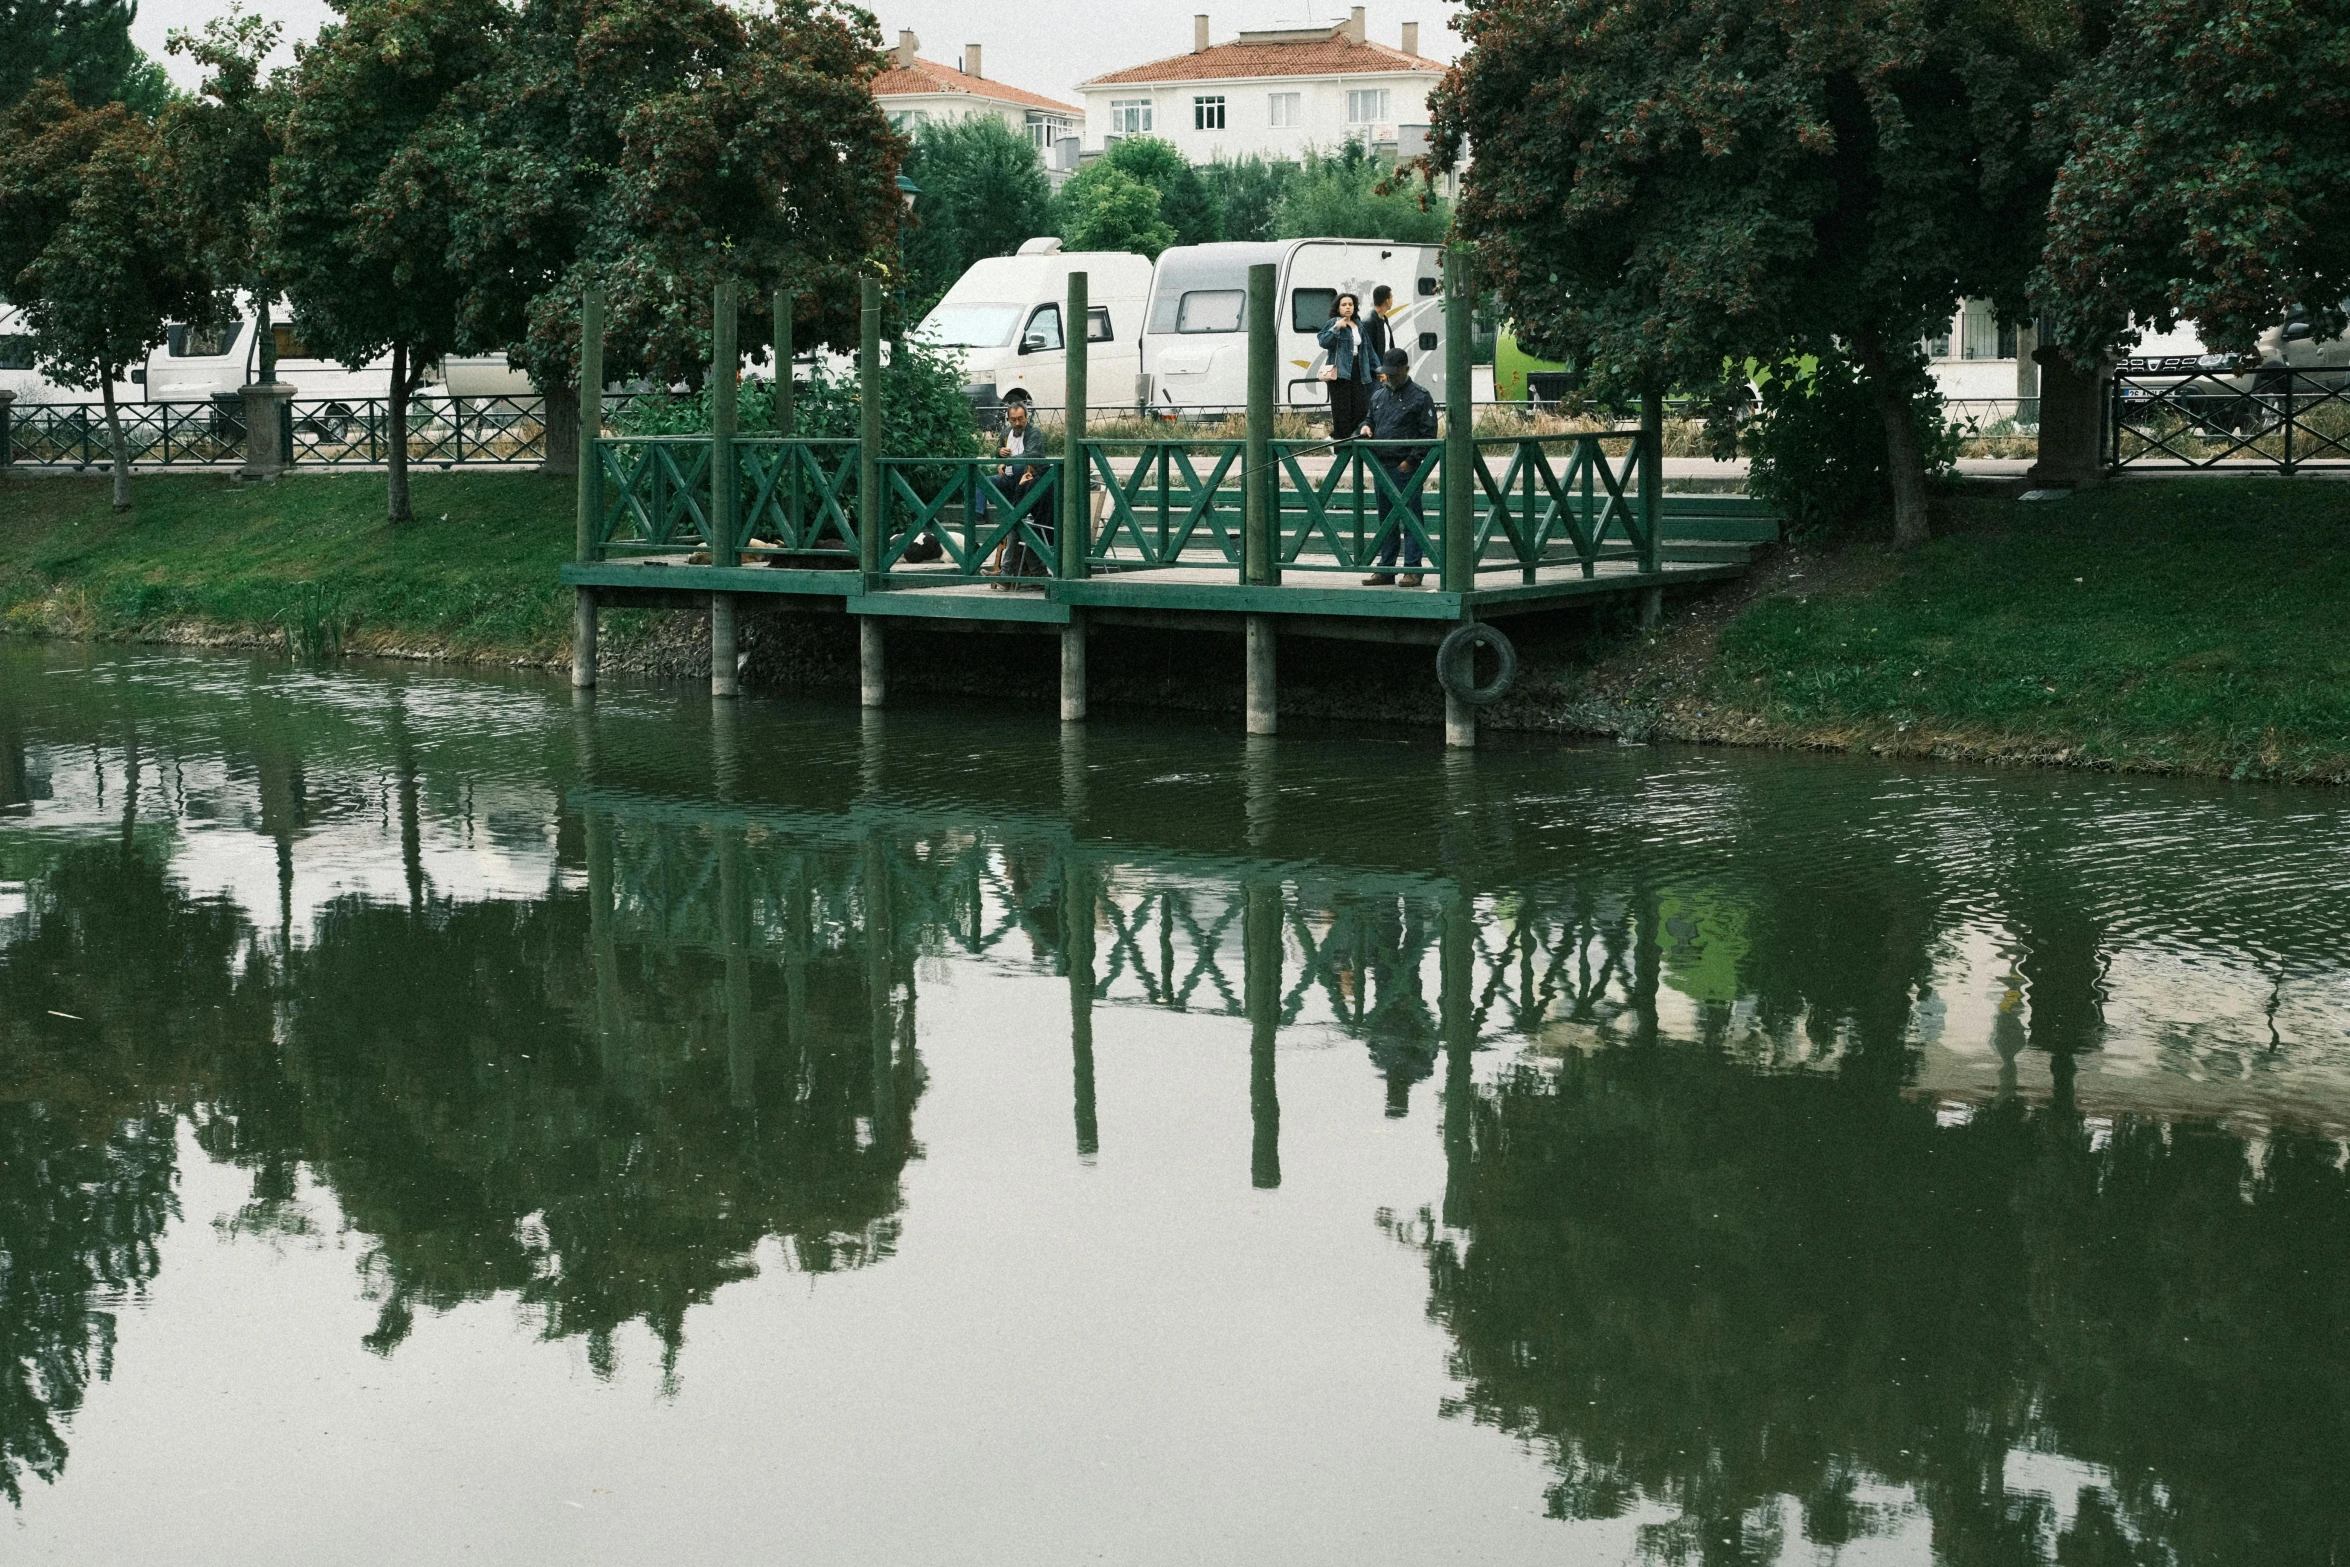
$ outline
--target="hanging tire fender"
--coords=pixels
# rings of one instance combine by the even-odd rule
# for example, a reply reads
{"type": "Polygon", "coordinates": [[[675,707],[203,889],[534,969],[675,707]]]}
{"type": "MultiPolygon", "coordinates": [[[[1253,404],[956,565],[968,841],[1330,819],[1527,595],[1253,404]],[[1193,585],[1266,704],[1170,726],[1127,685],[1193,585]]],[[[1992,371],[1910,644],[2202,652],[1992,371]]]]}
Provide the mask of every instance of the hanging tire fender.
{"type": "Polygon", "coordinates": [[[1438,682],[1449,695],[1472,706],[1491,705],[1507,693],[1517,673],[1518,659],[1513,643],[1496,627],[1482,622],[1469,622],[1456,627],[1440,642],[1436,657],[1438,682]],[[1498,664],[1494,674],[1483,686],[1475,684],[1475,657],[1479,647],[1488,650],[1498,664]]]}

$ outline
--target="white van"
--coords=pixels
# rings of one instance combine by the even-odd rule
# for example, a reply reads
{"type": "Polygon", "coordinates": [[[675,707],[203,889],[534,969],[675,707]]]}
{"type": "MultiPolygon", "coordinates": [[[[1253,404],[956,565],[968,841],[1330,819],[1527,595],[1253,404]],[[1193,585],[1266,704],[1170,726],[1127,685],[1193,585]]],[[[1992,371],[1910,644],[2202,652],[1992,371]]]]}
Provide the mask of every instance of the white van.
{"type": "Polygon", "coordinates": [[[1160,411],[1242,407],[1247,401],[1248,326],[1246,313],[1249,268],[1271,262],[1277,269],[1279,401],[1290,406],[1326,406],[1329,397],[1318,375],[1328,356],[1317,340],[1341,292],[1354,292],[1368,316],[1375,287],[1384,284],[1393,291],[1390,341],[1410,354],[1412,375],[1441,403],[1445,395],[1440,247],[1375,240],[1323,238],[1268,242],[1235,242],[1171,248],[1157,258],[1143,340],[1143,364],[1149,403],[1160,411]]]}
{"type": "MultiPolygon", "coordinates": [[[[236,391],[259,376],[257,321],[250,312],[242,309],[225,328],[201,332],[177,323],[167,328],[165,343],[151,352],[144,367],[133,375],[144,383],[144,400],[151,402],[199,402],[236,391]]],[[[313,355],[301,341],[299,321],[283,299],[271,311],[278,381],[295,386],[298,398],[388,398],[391,360],[387,353],[355,372],[339,362],[313,355]]]]}
{"type": "MultiPolygon", "coordinates": [[[[19,407],[53,404],[99,403],[103,400],[97,390],[63,386],[47,377],[36,360],[31,327],[18,307],[0,305],[0,391],[13,393],[19,407]]],[[[128,379],[115,387],[117,403],[128,403],[141,399],[141,388],[128,379]]]]}
{"type": "Polygon", "coordinates": [[[917,333],[936,345],[959,350],[965,367],[966,392],[984,408],[1018,387],[1042,410],[1065,406],[1067,357],[1062,316],[1070,273],[1088,273],[1088,406],[1104,413],[1132,407],[1140,359],[1139,336],[1153,269],[1148,258],[1125,252],[1063,252],[1056,238],[1030,239],[1015,256],[983,259],[969,268],[918,326],[917,333]]]}

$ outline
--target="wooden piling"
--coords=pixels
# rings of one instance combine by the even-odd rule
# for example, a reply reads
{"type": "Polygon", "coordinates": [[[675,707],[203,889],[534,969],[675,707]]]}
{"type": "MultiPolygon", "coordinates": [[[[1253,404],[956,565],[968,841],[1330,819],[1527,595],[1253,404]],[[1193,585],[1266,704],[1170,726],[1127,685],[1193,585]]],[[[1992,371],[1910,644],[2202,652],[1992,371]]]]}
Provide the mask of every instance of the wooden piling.
{"type": "Polygon", "coordinates": [[[1273,616],[1252,614],[1245,617],[1246,667],[1246,733],[1252,736],[1270,736],[1277,732],[1277,690],[1276,645],[1273,616]]]}
{"type": "Polygon", "coordinates": [[[1476,549],[1474,467],[1475,461],[1472,351],[1473,335],[1474,278],[1471,254],[1465,246],[1448,246],[1443,257],[1444,315],[1444,346],[1446,385],[1442,501],[1445,524],[1439,575],[1444,592],[1465,593],[1474,587],[1476,549]]]}
{"type": "Polygon", "coordinates": [[[881,709],[885,704],[886,694],[883,627],[879,618],[872,616],[859,616],[860,691],[861,705],[867,709],[881,709]]]}
{"type": "MultiPolygon", "coordinates": [[[[579,455],[576,480],[575,561],[585,566],[596,558],[601,524],[601,457],[604,319],[605,302],[601,288],[588,288],[582,303],[579,387],[579,455]]],[[[598,679],[598,606],[593,588],[575,588],[572,682],[577,689],[593,689],[598,679]]]]}
{"type": "Polygon", "coordinates": [[[1247,385],[1247,430],[1244,473],[1244,538],[1242,582],[1255,585],[1274,585],[1280,581],[1278,538],[1278,489],[1271,448],[1277,396],[1277,269],[1269,263],[1249,268],[1247,312],[1248,346],[1247,385]]]}
{"type": "MultiPolygon", "coordinates": [[[[859,565],[865,592],[879,589],[883,553],[881,536],[884,511],[879,465],[883,436],[880,367],[882,294],[879,280],[869,277],[862,280],[860,352],[859,356],[860,412],[858,469],[859,565]]],[[[879,656],[878,627],[873,627],[873,660],[877,669],[879,656]]],[[[879,706],[877,698],[866,705],[879,706]]]]}

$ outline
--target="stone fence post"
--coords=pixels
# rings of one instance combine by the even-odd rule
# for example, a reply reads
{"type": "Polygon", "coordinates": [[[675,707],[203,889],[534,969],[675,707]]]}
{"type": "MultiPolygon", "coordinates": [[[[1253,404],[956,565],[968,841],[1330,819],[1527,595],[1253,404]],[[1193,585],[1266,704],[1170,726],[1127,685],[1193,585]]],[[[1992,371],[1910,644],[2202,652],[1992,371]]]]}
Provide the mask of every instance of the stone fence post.
{"type": "Polygon", "coordinates": [[[273,480],[290,466],[290,455],[286,449],[286,412],[295,388],[284,382],[247,383],[241,390],[244,412],[246,461],[239,475],[248,480],[273,480]]]}
{"type": "Polygon", "coordinates": [[[2027,475],[2034,485],[2056,488],[2090,488],[2105,480],[2104,421],[2111,380],[2110,361],[2083,368],[2054,345],[2037,346],[2032,356],[2040,368],[2038,456],[2027,475]]]}
{"type": "Polygon", "coordinates": [[[17,396],[13,391],[0,390],[0,475],[5,475],[13,464],[12,404],[17,396]]]}

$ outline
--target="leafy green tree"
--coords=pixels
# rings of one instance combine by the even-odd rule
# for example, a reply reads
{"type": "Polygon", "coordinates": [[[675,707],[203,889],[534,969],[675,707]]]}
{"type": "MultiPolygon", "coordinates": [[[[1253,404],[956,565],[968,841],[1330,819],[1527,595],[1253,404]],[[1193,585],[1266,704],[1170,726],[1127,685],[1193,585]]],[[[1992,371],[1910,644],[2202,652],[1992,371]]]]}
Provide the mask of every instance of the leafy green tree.
{"type": "Polygon", "coordinates": [[[171,161],[172,183],[183,196],[186,232],[199,244],[216,279],[247,294],[258,322],[260,380],[274,380],[275,345],[270,314],[276,287],[267,270],[264,246],[272,162],[282,143],[288,95],[282,75],[263,77],[262,66],[282,35],[282,25],[232,6],[228,14],[209,20],[200,32],[173,31],[167,50],[194,59],[205,71],[196,96],[175,100],[160,117],[159,132],[171,161]]]}
{"type": "Polygon", "coordinates": [[[1177,230],[1162,217],[1162,195],[1156,188],[1118,170],[1103,159],[1071,179],[1061,194],[1061,234],[1068,249],[1086,251],[1127,251],[1153,258],[1179,241],[1177,230]]]}
{"type": "Polygon", "coordinates": [[[904,239],[910,315],[924,314],[974,261],[1011,254],[1028,239],[1052,232],[1052,193],[1034,143],[993,116],[975,116],[961,120],[933,121],[919,128],[903,170],[920,189],[916,216],[904,239]]]}
{"type": "Polygon", "coordinates": [[[1228,241],[1268,241],[1279,237],[1278,224],[1282,202],[1301,172],[1299,164],[1266,159],[1253,154],[1235,161],[1220,158],[1195,170],[1206,191],[1214,213],[1216,238],[1228,241]]]}
{"type": "Polygon", "coordinates": [[[505,30],[505,16],[495,0],[345,0],[340,19],[298,52],[268,224],[268,249],[312,350],[357,368],[388,351],[391,357],[387,514],[393,524],[411,519],[406,449],[408,400],[433,363],[460,344],[458,273],[451,267],[452,175],[467,140],[457,95],[492,64],[505,30]]]}
{"type": "Polygon", "coordinates": [[[1895,540],[1906,546],[1926,537],[1925,472],[1908,402],[1925,386],[1918,338],[1962,296],[1987,297],[2018,318],[2044,235],[2054,159],[2033,141],[2033,117],[2078,49],[2070,13],[1991,0],[1801,0],[1769,10],[1718,0],[1471,0],[1459,20],[1471,48],[1436,98],[1434,164],[1449,168],[1475,147],[1457,217],[1531,352],[1584,365],[1602,391],[1711,387],[1726,401],[1738,388],[1724,368],[1846,347],[1867,381],[1887,448],[1895,540]]]}
{"type": "Polygon", "coordinates": [[[75,105],[62,82],[48,78],[35,86],[0,122],[0,294],[22,305],[39,360],[60,383],[101,392],[113,458],[113,505],[118,511],[130,508],[129,454],[114,386],[164,338],[168,322],[211,323],[222,311],[212,279],[179,222],[182,206],[167,177],[167,163],[154,123],[115,103],[92,110],[75,105]]]}
{"type": "Polygon", "coordinates": [[[1359,140],[1348,140],[1335,155],[1309,154],[1297,175],[1287,182],[1275,219],[1275,237],[1296,238],[1317,236],[1391,239],[1408,243],[1435,243],[1443,240],[1452,220],[1448,204],[1436,197],[1414,193],[1396,182],[1393,168],[1374,157],[1359,140]]]}
{"type": "MultiPolygon", "coordinates": [[[[1148,136],[1123,139],[1089,167],[1106,166],[1150,186],[1161,194],[1161,215],[1178,236],[1175,243],[1187,245],[1215,242],[1222,237],[1215,205],[1199,173],[1171,142],[1148,136]]],[[[1072,185],[1084,177],[1085,169],[1071,180],[1072,185]]]]}
{"type": "MultiPolygon", "coordinates": [[[[747,306],[785,289],[796,297],[794,340],[848,346],[858,340],[859,277],[893,257],[902,204],[895,182],[904,149],[867,91],[883,57],[871,16],[824,0],[787,0],[771,13],[738,11],[711,0],[526,0],[495,69],[474,85],[452,178],[454,267],[464,346],[478,353],[505,349],[557,405],[576,397],[579,297],[591,282],[608,291],[609,365],[663,382],[698,379],[707,360],[710,286],[723,276],[741,283],[747,306]]],[[[769,312],[747,307],[740,340],[748,350],[767,343],[769,312]]]]}
{"type": "Polygon", "coordinates": [[[60,78],[73,101],[87,108],[118,101],[137,113],[154,114],[173,96],[164,70],[133,43],[129,31],[138,11],[135,0],[0,0],[0,109],[17,103],[40,78],[60,78]]]}
{"type": "Polygon", "coordinates": [[[2042,292],[2059,342],[2093,352],[2122,341],[2133,320],[2166,328],[2179,319],[2193,319],[2211,344],[2242,351],[2295,307],[2307,308],[2329,336],[2350,327],[2340,307],[2350,291],[2350,127],[2342,64],[2350,58],[2350,6],[2274,0],[2121,0],[2107,44],[2062,90],[2052,120],[2070,133],[2054,192],[2042,292]]]}

